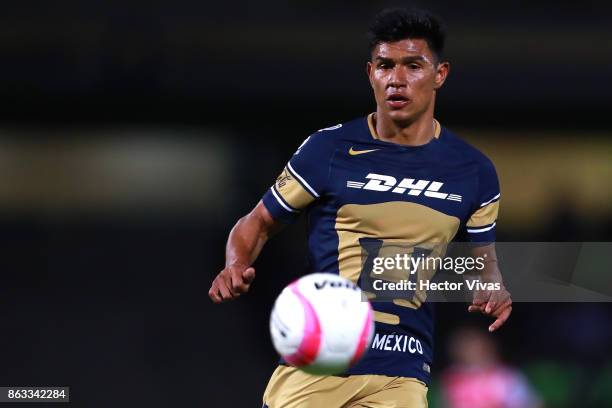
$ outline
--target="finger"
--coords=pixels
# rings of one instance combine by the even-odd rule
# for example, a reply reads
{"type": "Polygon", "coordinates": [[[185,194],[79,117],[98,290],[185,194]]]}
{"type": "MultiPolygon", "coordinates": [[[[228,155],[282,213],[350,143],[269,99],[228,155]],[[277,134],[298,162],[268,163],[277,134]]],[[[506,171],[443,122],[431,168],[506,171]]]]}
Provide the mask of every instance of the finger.
{"type": "Polygon", "coordinates": [[[488,312],[485,310],[485,314],[491,315],[497,317],[503,310],[512,305],[512,301],[510,297],[509,296],[503,301],[493,301],[493,305],[492,306],[488,312]]]}
{"type": "MultiPolygon", "coordinates": [[[[234,286],[239,284],[238,282],[234,283],[234,276],[236,275],[236,271],[229,269],[230,270],[225,270],[220,274],[218,278],[220,281],[219,287],[221,288],[223,287],[229,292],[230,296],[229,298],[237,297],[240,293],[239,291],[234,289],[234,286]]],[[[222,294],[223,296],[223,291],[222,294]]]]}
{"type": "Polygon", "coordinates": [[[478,305],[475,305],[473,304],[468,307],[468,312],[482,312],[482,306],[478,305]]]}
{"type": "Polygon", "coordinates": [[[222,302],[222,299],[219,294],[218,290],[214,284],[213,285],[209,290],[208,294],[210,298],[214,303],[218,303],[222,302]]]}
{"type": "Polygon", "coordinates": [[[497,304],[497,302],[491,297],[484,307],[484,311],[486,314],[490,314],[494,309],[495,311],[495,307],[497,304]]]}
{"type": "Polygon", "coordinates": [[[503,310],[499,316],[489,327],[489,332],[493,332],[499,328],[506,322],[510,315],[512,310],[512,306],[508,306],[507,308],[503,310]]]}
{"type": "Polygon", "coordinates": [[[228,287],[226,282],[222,279],[218,281],[218,287],[222,300],[223,301],[230,300],[234,297],[228,287]]]}
{"type": "Polygon", "coordinates": [[[220,292],[219,287],[219,278],[216,278],[213,282],[209,291],[209,295],[213,301],[215,303],[219,303],[223,302],[223,299],[220,292]]]}
{"type": "Polygon", "coordinates": [[[254,280],[255,276],[255,270],[253,267],[249,267],[242,273],[242,277],[245,282],[249,284],[254,280]]]}
{"type": "Polygon", "coordinates": [[[242,277],[242,273],[239,271],[237,271],[232,273],[231,278],[231,290],[234,295],[239,295],[248,291],[249,287],[249,284],[244,282],[243,278],[242,277]]]}

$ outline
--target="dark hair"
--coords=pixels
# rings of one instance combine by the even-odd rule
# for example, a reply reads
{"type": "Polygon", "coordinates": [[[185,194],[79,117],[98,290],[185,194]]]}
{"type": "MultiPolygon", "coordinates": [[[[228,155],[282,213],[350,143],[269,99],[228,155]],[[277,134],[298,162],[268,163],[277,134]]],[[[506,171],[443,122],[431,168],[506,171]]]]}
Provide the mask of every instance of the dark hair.
{"type": "Polygon", "coordinates": [[[370,52],[379,44],[383,42],[394,42],[409,38],[423,39],[427,42],[430,49],[437,59],[441,59],[445,41],[445,29],[442,22],[438,18],[426,11],[418,9],[414,9],[393,8],[383,10],[376,15],[370,25],[367,34],[369,42],[370,52]]]}

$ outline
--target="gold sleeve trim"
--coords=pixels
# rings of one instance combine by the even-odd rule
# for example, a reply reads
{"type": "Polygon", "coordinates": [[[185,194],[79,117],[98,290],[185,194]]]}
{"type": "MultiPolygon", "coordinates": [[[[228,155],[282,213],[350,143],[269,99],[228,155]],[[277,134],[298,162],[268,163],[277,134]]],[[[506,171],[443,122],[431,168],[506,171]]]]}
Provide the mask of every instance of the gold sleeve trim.
{"type": "Polygon", "coordinates": [[[497,220],[499,208],[499,200],[478,209],[471,217],[467,223],[467,227],[476,227],[483,226],[491,224],[497,220]]]}
{"type": "Polygon", "coordinates": [[[313,202],[315,198],[293,177],[286,167],[276,180],[275,185],[275,189],[281,197],[288,205],[294,209],[299,210],[306,208],[309,204],[313,202]]]}

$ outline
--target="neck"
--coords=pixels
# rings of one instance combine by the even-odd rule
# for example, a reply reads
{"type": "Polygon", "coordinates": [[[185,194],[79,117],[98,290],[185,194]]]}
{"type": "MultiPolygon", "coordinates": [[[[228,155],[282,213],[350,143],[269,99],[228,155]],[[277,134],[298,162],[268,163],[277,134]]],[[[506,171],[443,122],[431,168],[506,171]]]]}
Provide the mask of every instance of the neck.
{"type": "Polygon", "coordinates": [[[415,146],[426,144],[434,138],[435,128],[433,117],[433,109],[429,109],[425,112],[417,119],[411,122],[403,123],[394,122],[388,115],[382,114],[379,107],[373,119],[376,132],[379,139],[385,141],[404,145],[415,146]]]}

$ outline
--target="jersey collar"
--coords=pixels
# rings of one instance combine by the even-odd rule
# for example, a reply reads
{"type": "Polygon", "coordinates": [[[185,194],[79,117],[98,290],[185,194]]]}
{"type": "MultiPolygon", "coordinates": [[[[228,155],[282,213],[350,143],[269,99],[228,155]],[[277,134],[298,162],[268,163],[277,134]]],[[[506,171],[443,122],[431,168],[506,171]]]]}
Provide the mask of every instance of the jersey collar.
{"type": "MultiPolygon", "coordinates": [[[[374,120],[375,112],[371,113],[367,116],[367,122],[371,137],[376,140],[380,140],[376,132],[376,130],[374,124],[374,120]]],[[[441,126],[439,122],[434,118],[434,139],[438,139],[441,133],[441,126]]]]}

